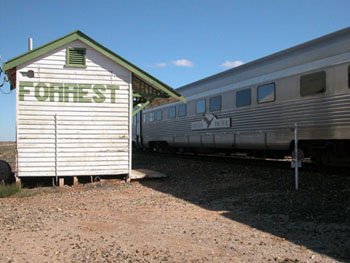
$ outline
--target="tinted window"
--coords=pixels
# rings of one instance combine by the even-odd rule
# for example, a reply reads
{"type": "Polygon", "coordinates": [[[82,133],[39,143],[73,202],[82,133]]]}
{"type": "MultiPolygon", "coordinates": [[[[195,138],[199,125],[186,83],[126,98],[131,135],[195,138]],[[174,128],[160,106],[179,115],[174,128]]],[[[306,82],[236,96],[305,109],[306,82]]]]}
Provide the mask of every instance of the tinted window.
{"type": "Polygon", "coordinates": [[[209,104],[210,111],[216,111],[221,110],[221,96],[218,96],[210,98],[209,102],[210,106],[209,104]]]}
{"type": "Polygon", "coordinates": [[[176,107],[174,106],[170,107],[169,106],[168,113],[168,117],[171,118],[175,118],[176,116],[176,107]]]}
{"type": "Polygon", "coordinates": [[[322,72],[318,72],[302,76],[301,75],[300,82],[300,92],[301,96],[313,95],[314,94],[321,93],[325,92],[326,88],[326,72],[324,71],[320,71],[322,72]]]}
{"type": "Polygon", "coordinates": [[[154,112],[150,112],[149,115],[149,121],[152,122],[153,122],[155,117],[155,113],[154,112]]]}
{"type": "Polygon", "coordinates": [[[159,120],[157,121],[162,120],[162,110],[157,110],[156,113],[156,117],[155,115],[156,120],[159,120]]]}
{"type": "Polygon", "coordinates": [[[180,104],[178,107],[178,116],[181,117],[186,116],[187,114],[187,105],[185,104],[180,104]]]}
{"type": "Polygon", "coordinates": [[[205,99],[201,99],[203,100],[198,100],[196,103],[196,113],[205,113],[205,99]]]}
{"type": "Polygon", "coordinates": [[[236,107],[238,107],[249,106],[251,103],[251,89],[246,89],[238,91],[237,90],[236,97],[236,107]]]}
{"type": "Polygon", "coordinates": [[[350,89],[350,65],[348,68],[348,86],[350,89]]]}
{"type": "Polygon", "coordinates": [[[271,83],[257,87],[257,95],[258,103],[263,103],[270,102],[275,100],[275,83],[271,83]]]}

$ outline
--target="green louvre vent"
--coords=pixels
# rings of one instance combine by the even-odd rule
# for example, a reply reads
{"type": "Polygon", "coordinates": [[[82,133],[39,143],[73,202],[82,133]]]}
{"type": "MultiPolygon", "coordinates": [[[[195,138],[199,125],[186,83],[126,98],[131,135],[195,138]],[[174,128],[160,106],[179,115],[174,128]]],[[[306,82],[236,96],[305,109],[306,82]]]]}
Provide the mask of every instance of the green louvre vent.
{"type": "Polygon", "coordinates": [[[86,49],[84,48],[67,48],[66,59],[66,66],[71,67],[86,67],[86,58],[85,60],[86,49]]]}

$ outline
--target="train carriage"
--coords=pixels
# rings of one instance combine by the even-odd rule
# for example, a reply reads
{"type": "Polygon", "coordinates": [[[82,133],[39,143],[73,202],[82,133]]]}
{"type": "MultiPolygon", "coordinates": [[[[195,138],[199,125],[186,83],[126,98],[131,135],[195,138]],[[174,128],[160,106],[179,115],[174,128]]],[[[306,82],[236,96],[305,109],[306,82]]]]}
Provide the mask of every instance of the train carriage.
{"type": "Polygon", "coordinates": [[[298,122],[300,146],[306,156],[310,156],[319,161],[325,161],[331,157],[342,158],[350,154],[350,27],[333,33],[223,72],[197,81],[176,90],[187,98],[187,103],[171,103],[155,107],[150,107],[134,118],[134,142],[147,148],[163,150],[171,148],[195,151],[213,150],[218,151],[244,151],[256,154],[261,153],[281,153],[290,152],[294,144],[294,124],[298,122]]]}

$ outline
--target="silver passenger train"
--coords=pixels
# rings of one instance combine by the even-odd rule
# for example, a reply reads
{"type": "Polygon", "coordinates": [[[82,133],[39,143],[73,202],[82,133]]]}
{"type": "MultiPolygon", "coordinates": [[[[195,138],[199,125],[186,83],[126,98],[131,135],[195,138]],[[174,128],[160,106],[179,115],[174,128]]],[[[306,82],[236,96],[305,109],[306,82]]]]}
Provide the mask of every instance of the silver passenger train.
{"type": "Polygon", "coordinates": [[[187,103],[171,103],[146,109],[134,117],[133,128],[134,143],[138,146],[162,151],[178,149],[185,151],[245,152],[255,154],[274,154],[291,152],[294,146],[294,124],[298,123],[299,145],[305,155],[321,162],[331,159],[348,159],[350,152],[350,28],[344,29],[237,67],[178,88],[177,91],[186,97],[187,103]]]}

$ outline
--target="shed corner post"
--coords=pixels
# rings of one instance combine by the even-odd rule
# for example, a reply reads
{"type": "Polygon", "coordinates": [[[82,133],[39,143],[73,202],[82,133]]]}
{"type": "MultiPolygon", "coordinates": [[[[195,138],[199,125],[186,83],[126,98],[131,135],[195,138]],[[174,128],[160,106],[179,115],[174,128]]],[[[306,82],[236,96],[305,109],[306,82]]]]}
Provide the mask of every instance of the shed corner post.
{"type": "Polygon", "coordinates": [[[125,181],[129,183],[131,179],[132,163],[132,123],[133,105],[133,91],[132,82],[133,74],[130,74],[129,95],[129,128],[129,137],[128,158],[128,173],[125,181]]]}

